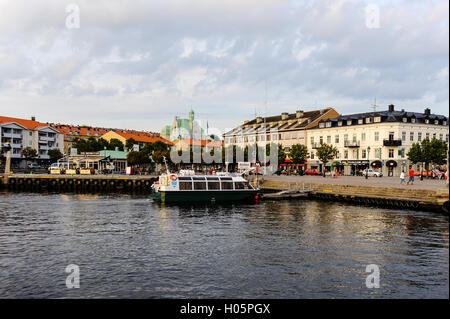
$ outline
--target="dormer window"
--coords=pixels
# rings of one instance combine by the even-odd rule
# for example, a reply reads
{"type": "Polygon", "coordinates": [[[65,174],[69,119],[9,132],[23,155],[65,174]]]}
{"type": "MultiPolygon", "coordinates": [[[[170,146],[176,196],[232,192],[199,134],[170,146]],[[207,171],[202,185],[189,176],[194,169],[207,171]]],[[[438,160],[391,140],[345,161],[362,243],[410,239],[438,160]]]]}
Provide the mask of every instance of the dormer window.
{"type": "Polygon", "coordinates": [[[352,124],[352,120],[347,120],[347,125],[351,125],[352,124]]]}
{"type": "Polygon", "coordinates": [[[326,127],[331,127],[331,121],[327,122],[326,123],[326,127]]]}
{"type": "Polygon", "coordinates": [[[440,121],[436,120],[435,119],[434,124],[438,125],[440,123],[438,122],[440,121]]]}
{"type": "Polygon", "coordinates": [[[363,124],[363,119],[358,119],[358,124],[363,124]]]}
{"type": "Polygon", "coordinates": [[[319,128],[324,128],[325,127],[325,123],[319,123],[319,128]]]}
{"type": "Polygon", "coordinates": [[[415,118],[411,118],[411,123],[416,123],[416,119],[415,118]]]}
{"type": "Polygon", "coordinates": [[[338,121],[338,126],[342,126],[343,122],[342,121],[338,121]]]}
{"type": "Polygon", "coordinates": [[[429,124],[429,119],[425,119],[425,123],[428,124],[429,124]]]}
{"type": "Polygon", "coordinates": [[[374,122],[381,122],[381,118],[382,117],[378,116],[374,118],[374,122]]]}
{"type": "Polygon", "coordinates": [[[372,118],[371,117],[367,117],[365,120],[366,123],[368,124],[372,123],[372,118]]]}
{"type": "Polygon", "coordinates": [[[403,119],[404,124],[405,123],[407,122],[407,118],[405,116],[403,119]]]}
{"type": "Polygon", "coordinates": [[[443,121],[443,124],[444,126],[447,125],[447,121],[443,121]]]}

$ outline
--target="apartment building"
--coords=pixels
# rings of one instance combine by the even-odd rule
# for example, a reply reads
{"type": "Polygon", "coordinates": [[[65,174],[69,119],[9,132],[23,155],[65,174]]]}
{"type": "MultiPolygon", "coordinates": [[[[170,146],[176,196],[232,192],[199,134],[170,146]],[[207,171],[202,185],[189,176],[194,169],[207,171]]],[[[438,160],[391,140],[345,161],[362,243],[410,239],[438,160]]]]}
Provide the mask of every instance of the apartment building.
{"type": "Polygon", "coordinates": [[[36,150],[38,154],[37,162],[41,164],[47,164],[51,161],[47,151],[53,149],[59,149],[63,154],[64,150],[64,137],[61,133],[47,124],[36,121],[33,116],[30,120],[8,117],[0,116],[0,139],[2,144],[9,143],[11,147],[11,156],[12,164],[21,165],[26,165],[21,153],[24,148],[30,147],[36,150]]]}
{"type": "MultiPolygon", "coordinates": [[[[332,165],[341,170],[347,175],[354,174],[361,169],[369,167],[382,171],[385,176],[399,176],[402,170],[407,171],[411,164],[406,155],[413,144],[427,138],[436,138],[449,142],[449,135],[448,116],[432,114],[430,109],[426,108],[423,113],[408,112],[403,109],[396,111],[394,105],[389,105],[388,111],[373,112],[345,115],[334,118],[320,120],[317,127],[309,129],[307,144],[310,155],[308,162],[311,168],[322,168],[322,164],[317,158],[316,151],[322,142],[335,146],[338,150],[338,154],[332,165]]],[[[419,169],[418,165],[414,165],[415,170],[419,169]]]]}
{"type": "Polygon", "coordinates": [[[256,144],[259,146],[263,146],[272,142],[283,145],[285,151],[289,152],[292,145],[297,144],[301,144],[306,145],[308,130],[316,127],[321,120],[332,119],[340,115],[331,107],[318,110],[308,111],[299,110],[291,114],[284,112],[279,115],[267,117],[258,117],[249,121],[246,121],[241,125],[224,134],[225,147],[229,147],[234,145],[243,148],[250,144],[256,144]]]}

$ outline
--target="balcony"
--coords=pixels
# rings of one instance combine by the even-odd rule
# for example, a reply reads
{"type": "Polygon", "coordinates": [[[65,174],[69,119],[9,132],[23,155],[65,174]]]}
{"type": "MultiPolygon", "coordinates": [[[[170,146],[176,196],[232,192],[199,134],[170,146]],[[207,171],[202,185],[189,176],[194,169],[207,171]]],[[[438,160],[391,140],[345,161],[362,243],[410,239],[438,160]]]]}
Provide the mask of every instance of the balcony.
{"type": "Polygon", "coordinates": [[[43,136],[39,135],[39,140],[40,142],[55,141],[55,138],[54,137],[52,138],[53,137],[43,136]]]}
{"type": "Polygon", "coordinates": [[[402,140],[400,139],[384,139],[383,141],[383,145],[386,146],[394,147],[401,146],[402,144],[402,140]]]}
{"type": "Polygon", "coordinates": [[[346,140],[344,142],[344,146],[350,148],[359,148],[360,146],[360,141],[346,140]]]}

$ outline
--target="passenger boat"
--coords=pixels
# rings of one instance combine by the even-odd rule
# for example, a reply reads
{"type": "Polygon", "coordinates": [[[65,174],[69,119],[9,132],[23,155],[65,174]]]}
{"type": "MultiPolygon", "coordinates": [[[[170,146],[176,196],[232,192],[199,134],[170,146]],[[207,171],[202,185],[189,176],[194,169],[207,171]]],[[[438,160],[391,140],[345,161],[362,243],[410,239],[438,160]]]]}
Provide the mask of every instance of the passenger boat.
{"type": "Polygon", "coordinates": [[[184,202],[217,201],[230,201],[253,200],[260,198],[258,194],[259,190],[255,188],[244,178],[240,175],[236,175],[228,173],[219,173],[216,175],[196,175],[191,171],[180,171],[180,173],[172,173],[168,172],[159,176],[159,180],[152,185],[152,198],[158,201],[165,202],[184,202]]]}

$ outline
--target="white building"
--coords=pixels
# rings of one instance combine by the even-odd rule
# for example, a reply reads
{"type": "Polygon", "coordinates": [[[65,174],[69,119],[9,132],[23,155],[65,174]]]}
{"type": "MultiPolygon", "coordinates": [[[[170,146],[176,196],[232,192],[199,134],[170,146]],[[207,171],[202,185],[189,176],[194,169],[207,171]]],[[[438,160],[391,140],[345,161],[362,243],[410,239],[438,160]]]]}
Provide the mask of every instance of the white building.
{"type": "Polygon", "coordinates": [[[64,154],[64,135],[47,124],[38,122],[33,118],[29,120],[7,117],[0,116],[0,140],[2,144],[9,143],[11,147],[11,155],[12,163],[18,165],[23,162],[22,151],[25,147],[30,147],[36,150],[38,154],[37,162],[43,164],[48,164],[50,159],[47,151],[54,149],[58,149],[64,154]]]}
{"type": "MultiPolygon", "coordinates": [[[[406,155],[413,144],[427,138],[435,138],[449,142],[449,135],[448,116],[431,114],[430,109],[425,109],[424,113],[407,112],[403,110],[395,112],[394,105],[390,105],[387,111],[363,113],[340,116],[336,118],[319,121],[319,127],[308,130],[308,136],[307,145],[310,155],[307,163],[320,169],[322,164],[317,160],[316,151],[322,142],[335,146],[338,150],[337,158],[327,165],[334,164],[347,175],[353,174],[361,169],[365,169],[369,166],[382,171],[385,176],[398,176],[402,170],[406,172],[411,164],[406,155]]],[[[417,164],[414,169],[419,169],[417,164]]]]}

